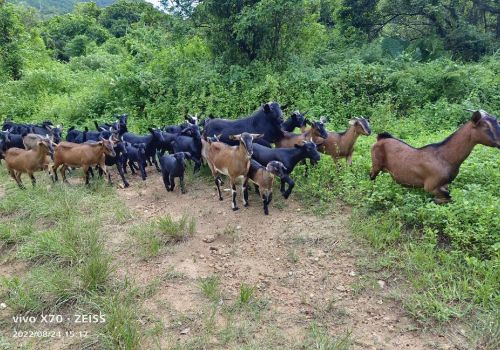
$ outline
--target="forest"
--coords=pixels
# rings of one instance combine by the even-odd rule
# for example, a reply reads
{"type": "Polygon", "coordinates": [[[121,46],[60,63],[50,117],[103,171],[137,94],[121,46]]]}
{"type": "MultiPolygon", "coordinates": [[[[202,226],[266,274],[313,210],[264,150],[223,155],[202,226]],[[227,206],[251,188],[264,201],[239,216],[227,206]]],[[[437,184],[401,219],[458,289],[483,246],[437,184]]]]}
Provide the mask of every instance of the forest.
{"type": "MultiPolygon", "coordinates": [[[[36,1],[0,1],[0,120],[27,122],[55,121],[66,129],[72,126],[94,128],[94,122],[107,122],[119,114],[129,113],[129,130],[146,133],[148,127],[181,123],[187,113],[233,119],[246,116],[267,101],[277,101],[284,107],[285,118],[295,110],[306,111],[311,119],[326,117],[328,131],[345,131],[351,118],[362,116],[369,120],[373,136],[358,138],[351,167],[342,162],[337,168],[327,156],[303,178],[303,166],[296,168],[296,196],[318,217],[337,215],[331,210],[340,202],[352,208],[349,229],[376,252],[377,264],[372,269],[395,271],[403,277],[405,292],[399,303],[421,328],[450,327],[458,323],[475,328],[466,337],[477,349],[499,348],[500,272],[500,163],[497,149],[477,145],[450,187],[453,202],[437,206],[427,192],[401,187],[386,174],[370,182],[370,148],[377,133],[386,131],[416,147],[443,140],[471,117],[467,109],[481,109],[497,117],[500,113],[500,3],[489,0],[161,0],[164,12],[141,0],[123,0],[75,3],[73,8],[59,8],[50,1],[43,1],[50,12],[40,12],[36,1]]],[[[43,258],[31,256],[36,247],[0,218],[0,253],[13,248],[24,260],[39,262],[43,258]]],[[[39,297],[21,292],[35,280],[29,277],[0,278],[0,297],[12,301],[17,294],[35,300],[39,297]]],[[[106,329],[105,348],[140,348],[138,340],[124,338],[124,333],[106,329]]],[[[4,199],[0,207],[2,217],[18,207],[4,199]]],[[[37,310],[33,301],[16,305],[18,311],[37,310]]],[[[135,319],[125,309],[123,320],[135,319]]],[[[26,195],[8,194],[18,199],[26,195]]],[[[91,293],[107,295],[97,289],[91,293]]]]}

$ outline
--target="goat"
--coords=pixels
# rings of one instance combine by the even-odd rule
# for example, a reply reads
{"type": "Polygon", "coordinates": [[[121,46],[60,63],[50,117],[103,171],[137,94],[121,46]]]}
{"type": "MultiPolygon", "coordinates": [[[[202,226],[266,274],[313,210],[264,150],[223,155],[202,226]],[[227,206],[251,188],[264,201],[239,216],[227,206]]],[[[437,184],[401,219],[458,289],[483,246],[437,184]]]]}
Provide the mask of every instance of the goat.
{"type": "Polygon", "coordinates": [[[324,118],[319,121],[310,122],[306,120],[307,124],[311,125],[310,129],[300,134],[297,134],[289,132],[285,132],[282,138],[275,143],[276,148],[291,148],[295,146],[295,144],[303,144],[304,141],[310,141],[313,139],[319,140],[320,139],[325,139],[329,136],[324,126],[324,118]]]}
{"type": "Polygon", "coordinates": [[[66,141],[62,142],[55,148],[54,155],[54,163],[52,167],[54,177],[54,181],[58,181],[57,172],[58,167],[62,165],[60,171],[64,181],[66,182],[65,170],[69,167],[81,167],[85,177],[85,184],[89,185],[89,168],[92,166],[98,165],[101,169],[108,177],[108,180],[111,185],[111,178],[110,174],[107,170],[105,163],[105,155],[109,155],[113,157],[116,155],[111,137],[108,139],[101,138],[100,142],[79,144],[67,142],[66,141]]]}
{"type": "Polygon", "coordinates": [[[154,164],[158,172],[162,172],[161,171],[156,160],[156,151],[161,148],[161,146],[164,142],[164,138],[162,133],[159,129],[149,128],[150,135],[136,135],[132,133],[127,132],[122,135],[123,139],[124,140],[133,144],[144,143],[146,146],[145,150],[146,152],[146,158],[150,165],[154,164]]]}
{"type": "Polygon", "coordinates": [[[66,137],[66,141],[74,143],[84,143],[87,139],[86,133],[90,132],[89,131],[87,127],[84,128],[84,131],[76,130],[74,126],[73,126],[68,129],[68,131],[66,137]]]}
{"type": "Polygon", "coordinates": [[[480,144],[491,147],[500,148],[500,126],[497,119],[483,110],[473,111],[471,119],[451,135],[441,142],[424,146],[420,148],[415,148],[394,137],[388,133],[382,133],[377,136],[377,141],[372,147],[371,153],[372,159],[372,167],[369,179],[374,180],[381,171],[388,171],[394,180],[403,186],[424,188],[424,190],[434,195],[434,203],[441,204],[449,202],[451,198],[448,186],[458,175],[460,166],[470,154],[475,145],[480,144]]]}
{"type": "Polygon", "coordinates": [[[296,127],[301,129],[301,133],[305,131],[306,122],[305,115],[309,112],[307,111],[302,114],[298,111],[294,111],[290,117],[285,121],[284,121],[282,125],[282,129],[287,132],[293,132],[296,127]]]}
{"type": "Polygon", "coordinates": [[[173,153],[184,152],[190,153],[190,159],[195,163],[193,173],[195,173],[200,169],[202,162],[202,148],[201,135],[199,129],[199,127],[195,125],[191,125],[191,126],[182,131],[182,133],[186,133],[191,136],[178,135],[171,143],[173,151],[173,153]]]}
{"type": "Polygon", "coordinates": [[[127,155],[127,161],[123,163],[124,169],[125,173],[127,162],[131,170],[132,174],[135,174],[136,167],[135,167],[134,163],[137,163],[139,169],[140,169],[142,180],[145,181],[147,177],[147,174],[145,169],[146,163],[146,144],[140,143],[132,144],[128,142],[125,142],[125,147],[127,155]]]}
{"type": "Polygon", "coordinates": [[[161,168],[162,172],[162,176],[165,187],[168,192],[173,191],[175,186],[175,177],[179,177],[180,185],[182,194],[186,193],[184,181],[185,164],[185,160],[191,158],[190,152],[178,152],[171,155],[164,155],[159,157],[159,161],[161,168]]]}
{"type": "Polygon", "coordinates": [[[318,150],[323,153],[330,155],[336,164],[340,158],[345,158],[348,165],[352,165],[352,156],[354,149],[354,145],[358,137],[361,135],[369,136],[371,133],[370,125],[367,119],[361,117],[352,119],[349,122],[350,127],[344,132],[338,133],[328,132],[328,136],[325,140],[318,137],[313,137],[313,142],[318,143],[318,150]]]}
{"type": "Polygon", "coordinates": [[[281,127],[283,122],[283,114],[280,105],[276,102],[271,102],[265,104],[255,112],[251,116],[237,120],[217,119],[209,119],[206,123],[203,135],[208,136],[221,134],[221,141],[230,145],[236,145],[237,141],[233,140],[228,136],[244,133],[242,132],[264,134],[263,138],[255,141],[270,147],[270,143],[275,142],[281,138],[283,134],[281,127]]]}
{"type": "Polygon", "coordinates": [[[181,133],[182,130],[190,126],[191,125],[197,125],[198,121],[198,113],[194,116],[190,115],[192,114],[187,114],[184,118],[187,122],[183,123],[179,125],[170,125],[163,127],[163,131],[173,134],[177,134],[181,133]]]}
{"type": "Polygon", "coordinates": [[[16,134],[14,134],[9,130],[5,131],[2,131],[1,134],[4,141],[4,150],[6,150],[12,148],[24,148],[23,139],[22,135],[16,134]]]}
{"type": "MultiPolygon", "coordinates": [[[[320,155],[314,142],[304,141],[303,145],[294,145],[294,148],[276,148],[272,149],[259,145],[254,145],[254,149],[253,158],[261,164],[267,166],[268,163],[272,161],[280,161],[286,169],[286,175],[289,175],[293,170],[296,164],[304,159],[309,158],[312,164],[317,163],[320,159],[320,155]]],[[[280,190],[285,199],[289,197],[295,184],[293,180],[288,176],[281,178],[281,183],[280,190]],[[285,190],[285,183],[288,183],[288,189],[285,190]]]]}
{"type": "MultiPolygon", "coordinates": [[[[125,146],[125,143],[120,140],[114,139],[114,146],[115,156],[105,155],[105,165],[108,167],[115,165],[125,188],[129,187],[129,184],[124,174],[124,168],[126,165],[126,161],[128,157],[127,150],[125,146]]],[[[102,177],[102,170],[103,169],[99,168],[99,173],[102,177]]],[[[91,171],[91,168],[88,170],[91,171]]]]}
{"type": "Polygon", "coordinates": [[[126,132],[128,132],[127,124],[128,114],[124,114],[120,115],[114,115],[120,118],[113,123],[105,123],[101,125],[98,124],[97,121],[93,121],[96,128],[96,130],[100,132],[105,131],[112,131],[116,133],[120,136],[124,134],[126,132]]]}
{"type": "Polygon", "coordinates": [[[35,186],[36,181],[33,173],[37,171],[48,169],[50,159],[49,155],[52,156],[53,150],[50,140],[39,140],[35,149],[27,150],[20,148],[10,148],[5,153],[5,160],[7,169],[12,178],[14,179],[20,188],[24,188],[21,179],[22,173],[27,173],[31,179],[33,186],[35,186]]]}
{"type": "MultiPolygon", "coordinates": [[[[272,199],[272,190],[274,182],[274,177],[275,175],[281,178],[286,177],[286,169],[282,163],[277,161],[272,161],[268,163],[266,167],[263,166],[255,160],[251,158],[248,174],[248,179],[258,187],[263,203],[263,208],[265,215],[269,214],[268,206],[272,199]]],[[[243,195],[247,203],[248,201],[248,187],[245,183],[243,187],[245,189],[243,195]]]]}
{"type": "Polygon", "coordinates": [[[28,150],[38,147],[38,142],[42,140],[49,140],[52,144],[52,141],[48,134],[44,136],[30,133],[22,137],[24,148],[28,150]]]}
{"type": "MultiPolygon", "coordinates": [[[[212,142],[208,149],[208,164],[214,177],[218,192],[219,200],[223,200],[221,193],[220,186],[222,182],[219,174],[223,174],[229,177],[232,191],[232,209],[234,211],[239,209],[236,203],[236,179],[243,176],[242,189],[244,194],[246,189],[243,187],[247,182],[247,176],[250,165],[250,160],[253,153],[253,140],[262,137],[262,134],[251,134],[245,132],[239,135],[230,135],[231,140],[239,140],[239,146],[232,146],[219,142],[212,142]]],[[[248,203],[243,195],[243,200],[244,206],[248,206],[248,203]]]]}

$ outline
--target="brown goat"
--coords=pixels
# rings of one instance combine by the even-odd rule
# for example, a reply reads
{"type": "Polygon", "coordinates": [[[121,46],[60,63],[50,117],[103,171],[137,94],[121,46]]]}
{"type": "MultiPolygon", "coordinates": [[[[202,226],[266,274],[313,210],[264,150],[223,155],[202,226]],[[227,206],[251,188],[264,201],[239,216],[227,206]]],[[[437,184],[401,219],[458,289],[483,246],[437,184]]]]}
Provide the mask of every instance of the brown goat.
{"type": "Polygon", "coordinates": [[[500,148],[500,127],[496,118],[483,111],[474,111],[471,120],[465,124],[442,142],[425,146],[420,148],[415,148],[393,137],[387,133],[378,134],[377,141],[372,147],[372,168],[369,176],[373,181],[380,171],[388,171],[396,182],[402,185],[410,187],[423,187],[425,191],[435,194],[434,201],[438,204],[449,202],[451,198],[448,186],[458,175],[460,166],[469,155],[476,144],[480,144],[492,147],[500,148]]]}
{"type": "Polygon", "coordinates": [[[328,134],[324,127],[324,119],[319,120],[321,121],[315,122],[310,122],[306,121],[305,123],[312,125],[308,130],[298,134],[293,133],[284,131],[284,136],[279,140],[275,144],[276,148],[293,148],[297,144],[302,145],[306,141],[310,141],[316,138],[317,142],[323,142],[328,136],[328,134]]]}
{"type": "MultiPolygon", "coordinates": [[[[220,201],[222,198],[220,187],[222,181],[219,174],[223,174],[229,177],[232,191],[232,210],[238,210],[236,202],[236,181],[238,177],[243,177],[242,188],[242,193],[246,192],[244,187],[247,182],[247,176],[250,165],[250,160],[253,153],[253,140],[262,137],[262,134],[250,134],[246,132],[239,135],[230,135],[229,139],[241,141],[238,146],[230,146],[221,142],[211,142],[208,149],[207,156],[207,161],[215,180],[220,201]]],[[[248,207],[248,203],[244,197],[243,200],[244,205],[248,207]]]]}
{"type": "Polygon", "coordinates": [[[58,181],[57,172],[58,167],[62,165],[60,171],[64,181],[67,182],[65,172],[68,167],[81,167],[85,177],[85,184],[89,185],[89,168],[93,166],[98,165],[102,169],[103,173],[107,175],[109,183],[111,183],[111,178],[110,174],[107,170],[105,163],[105,155],[115,157],[114,144],[110,136],[109,140],[101,138],[99,142],[79,144],[63,141],[55,148],[54,157],[53,174],[54,172],[55,181],[58,181]]]}
{"type": "Polygon", "coordinates": [[[361,135],[369,136],[371,133],[369,123],[366,119],[361,117],[362,118],[355,118],[349,121],[350,126],[346,131],[341,133],[329,132],[327,139],[313,138],[313,141],[318,144],[318,151],[330,155],[336,164],[340,158],[345,158],[348,165],[352,165],[352,156],[354,149],[354,145],[358,137],[361,135]]]}
{"type": "Polygon", "coordinates": [[[20,188],[25,188],[21,181],[21,177],[22,173],[27,173],[31,179],[34,187],[36,181],[34,176],[34,172],[47,169],[50,161],[49,155],[53,155],[53,149],[50,140],[39,140],[35,149],[28,150],[17,148],[10,148],[5,153],[5,158],[7,169],[12,178],[14,179],[20,188]]]}
{"type": "MultiPolygon", "coordinates": [[[[287,170],[281,161],[272,161],[268,163],[266,167],[263,166],[255,160],[253,158],[251,161],[247,179],[257,185],[256,190],[261,196],[263,203],[263,208],[265,215],[269,214],[268,206],[272,199],[272,192],[274,181],[274,177],[277,176],[281,178],[285,176],[287,170]]],[[[248,202],[248,187],[246,183],[242,186],[245,189],[243,195],[246,202],[248,202]]]]}

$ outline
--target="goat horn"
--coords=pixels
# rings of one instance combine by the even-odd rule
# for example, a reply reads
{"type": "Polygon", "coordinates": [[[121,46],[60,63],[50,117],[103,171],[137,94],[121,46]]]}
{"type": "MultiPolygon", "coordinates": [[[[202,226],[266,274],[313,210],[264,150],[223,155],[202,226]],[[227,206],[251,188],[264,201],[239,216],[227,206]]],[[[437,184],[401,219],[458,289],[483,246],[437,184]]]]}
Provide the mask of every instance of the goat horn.
{"type": "Polygon", "coordinates": [[[304,116],[311,110],[309,109],[307,110],[303,113],[301,114],[304,116]]]}

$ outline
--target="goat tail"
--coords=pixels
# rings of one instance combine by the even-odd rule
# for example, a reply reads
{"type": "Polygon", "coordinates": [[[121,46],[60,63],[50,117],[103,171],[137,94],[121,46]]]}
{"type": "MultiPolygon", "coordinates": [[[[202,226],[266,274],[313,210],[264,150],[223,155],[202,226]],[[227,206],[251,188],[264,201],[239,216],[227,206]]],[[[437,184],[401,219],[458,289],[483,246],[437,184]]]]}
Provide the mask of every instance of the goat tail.
{"type": "Polygon", "coordinates": [[[378,141],[382,139],[393,138],[393,137],[390,133],[386,132],[383,132],[377,135],[377,141],[378,141]]]}

